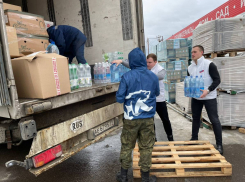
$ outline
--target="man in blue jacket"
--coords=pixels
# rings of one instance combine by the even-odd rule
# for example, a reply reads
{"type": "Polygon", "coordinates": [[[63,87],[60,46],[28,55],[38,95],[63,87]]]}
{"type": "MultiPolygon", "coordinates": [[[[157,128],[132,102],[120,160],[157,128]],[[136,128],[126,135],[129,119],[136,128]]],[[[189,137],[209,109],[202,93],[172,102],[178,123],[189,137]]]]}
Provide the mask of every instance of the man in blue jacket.
{"type": "MultiPolygon", "coordinates": [[[[121,172],[117,176],[117,180],[120,182],[128,182],[127,173],[128,169],[132,166],[132,152],[138,139],[138,142],[140,157],[139,165],[141,169],[142,182],[150,182],[149,174],[151,163],[153,146],[155,142],[154,120],[153,119],[156,109],[156,97],[160,94],[159,83],[157,76],[147,68],[146,58],[144,54],[139,48],[136,48],[130,52],[128,56],[131,70],[123,75],[116,96],[117,102],[124,103],[124,117],[123,128],[121,136],[121,151],[120,156],[121,168],[121,172]]],[[[156,181],[155,177],[151,177],[151,181],[156,181]]]]}
{"type": "Polygon", "coordinates": [[[74,27],[66,25],[60,25],[58,26],[52,26],[47,29],[47,31],[49,35],[49,39],[52,39],[55,43],[56,45],[59,49],[60,54],[69,58],[69,62],[70,64],[75,56],[76,56],[78,63],[86,64],[86,61],[84,57],[84,46],[87,38],[86,37],[81,31],[74,27]]]}

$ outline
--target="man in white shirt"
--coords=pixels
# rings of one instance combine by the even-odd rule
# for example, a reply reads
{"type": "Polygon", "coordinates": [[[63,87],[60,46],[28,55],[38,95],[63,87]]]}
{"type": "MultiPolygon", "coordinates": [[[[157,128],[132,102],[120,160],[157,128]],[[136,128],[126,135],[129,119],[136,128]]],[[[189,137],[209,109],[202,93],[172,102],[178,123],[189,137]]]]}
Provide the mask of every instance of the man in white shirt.
{"type": "Polygon", "coordinates": [[[173,141],[173,135],[172,130],[171,123],[168,116],[167,106],[166,105],[164,91],[165,93],[163,78],[164,80],[165,72],[164,68],[160,65],[158,64],[157,60],[157,56],[154,54],[149,54],[147,57],[147,68],[157,75],[157,76],[159,80],[160,94],[156,99],[156,111],[160,117],[162,121],[167,137],[169,141],[173,141]]]}
{"type": "Polygon", "coordinates": [[[191,140],[198,140],[198,136],[200,124],[200,119],[203,106],[205,106],[208,116],[213,126],[213,130],[215,135],[217,148],[216,149],[223,155],[222,136],[222,129],[218,114],[217,103],[217,92],[216,90],[221,81],[219,73],[215,64],[212,62],[204,58],[203,53],[204,53],[204,49],[201,45],[197,45],[192,48],[192,64],[188,68],[188,74],[194,77],[198,76],[202,76],[204,80],[204,90],[200,90],[203,92],[200,98],[192,98],[191,104],[193,121],[192,124],[192,136],[191,140]]]}

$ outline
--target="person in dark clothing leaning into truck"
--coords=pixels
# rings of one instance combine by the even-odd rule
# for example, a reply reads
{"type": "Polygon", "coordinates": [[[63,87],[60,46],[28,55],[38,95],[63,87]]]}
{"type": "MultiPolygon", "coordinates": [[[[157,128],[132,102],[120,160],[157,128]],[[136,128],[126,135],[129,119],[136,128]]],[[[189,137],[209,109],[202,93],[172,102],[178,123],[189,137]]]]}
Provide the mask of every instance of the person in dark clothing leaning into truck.
{"type": "Polygon", "coordinates": [[[87,39],[85,35],[78,29],[74,27],[66,25],[60,25],[58,26],[52,26],[47,29],[47,31],[49,35],[49,39],[53,40],[58,48],[59,48],[60,55],[61,55],[65,56],[69,58],[69,62],[70,64],[75,56],[76,56],[78,63],[86,64],[86,61],[84,57],[84,46],[86,42],[87,39]]]}
{"type": "Polygon", "coordinates": [[[206,109],[209,118],[212,124],[216,140],[216,145],[217,145],[216,149],[223,155],[222,136],[222,129],[218,114],[217,107],[217,93],[216,89],[220,83],[220,76],[217,69],[216,65],[212,62],[204,58],[203,53],[204,53],[204,49],[201,45],[197,45],[192,48],[192,64],[188,68],[188,74],[193,77],[198,76],[202,76],[204,79],[204,90],[200,90],[203,92],[200,98],[192,98],[191,104],[193,121],[192,124],[192,136],[191,140],[198,140],[198,134],[200,126],[200,119],[203,106],[204,105],[206,109]]]}

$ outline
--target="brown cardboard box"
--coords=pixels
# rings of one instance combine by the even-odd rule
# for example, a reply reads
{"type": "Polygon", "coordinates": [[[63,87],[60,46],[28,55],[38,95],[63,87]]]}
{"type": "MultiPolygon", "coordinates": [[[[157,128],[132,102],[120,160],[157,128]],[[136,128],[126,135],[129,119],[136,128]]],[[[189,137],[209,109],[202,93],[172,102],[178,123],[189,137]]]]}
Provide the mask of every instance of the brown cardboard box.
{"type": "Polygon", "coordinates": [[[11,10],[20,11],[21,13],[22,9],[20,6],[18,6],[6,3],[3,3],[3,9],[6,10],[11,10]]]}
{"type": "Polygon", "coordinates": [[[44,37],[40,37],[29,35],[23,36],[25,35],[18,35],[18,42],[19,52],[24,55],[27,55],[32,53],[41,51],[45,51],[48,45],[49,45],[49,41],[48,38],[44,37]]]}
{"type": "Polygon", "coordinates": [[[20,58],[12,59],[12,65],[19,98],[31,98],[44,99],[57,96],[58,95],[69,93],[71,91],[70,88],[69,73],[68,62],[67,58],[54,53],[47,54],[42,52],[34,53],[30,55],[20,58]]]}
{"type": "Polygon", "coordinates": [[[10,56],[13,57],[18,57],[19,55],[18,39],[17,38],[16,29],[13,27],[6,26],[7,35],[9,48],[10,56]]]}
{"type": "Polygon", "coordinates": [[[6,10],[5,13],[6,16],[7,14],[7,20],[6,24],[10,26],[15,27],[17,31],[17,34],[23,34],[21,35],[29,34],[37,36],[41,36],[48,37],[48,33],[47,33],[45,25],[43,16],[31,14],[29,13],[16,11],[10,10],[6,10]]]}

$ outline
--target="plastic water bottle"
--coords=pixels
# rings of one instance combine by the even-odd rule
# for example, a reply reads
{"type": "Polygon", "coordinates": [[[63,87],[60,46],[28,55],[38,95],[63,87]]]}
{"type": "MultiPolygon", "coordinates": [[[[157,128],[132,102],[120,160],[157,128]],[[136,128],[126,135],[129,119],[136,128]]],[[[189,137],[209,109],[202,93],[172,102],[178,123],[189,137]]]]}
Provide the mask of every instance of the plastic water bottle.
{"type": "Polygon", "coordinates": [[[54,41],[51,41],[51,42],[46,49],[47,53],[54,53],[59,54],[59,50],[57,46],[56,46],[54,41]]]}
{"type": "MultiPolygon", "coordinates": [[[[199,86],[200,90],[205,90],[204,89],[204,80],[202,76],[200,76],[199,86]]],[[[200,96],[201,96],[203,92],[201,91],[200,92],[200,96]]]]}
{"type": "Polygon", "coordinates": [[[195,96],[193,97],[198,98],[201,96],[200,94],[201,90],[200,92],[200,87],[199,83],[200,85],[200,80],[198,76],[196,76],[195,83],[195,96]]]}
{"type": "Polygon", "coordinates": [[[186,97],[190,97],[190,77],[186,76],[184,82],[184,92],[186,97]]]}
{"type": "Polygon", "coordinates": [[[98,81],[98,70],[97,72],[98,68],[98,64],[96,62],[93,69],[94,70],[93,74],[94,72],[94,81],[97,85],[98,81]]]}
{"type": "Polygon", "coordinates": [[[195,96],[194,92],[195,94],[195,79],[192,75],[190,81],[190,97],[194,97],[195,96]]]}
{"type": "Polygon", "coordinates": [[[119,75],[119,81],[121,81],[121,78],[124,73],[123,71],[123,67],[124,67],[121,63],[118,67],[119,75]]]}
{"type": "Polygon", "coordinates": [[[116,83],[114,82],[119,82],[119,73],[118,68],[115,63],[110,66],[111,74],[111,82],[116,83]]]}
{"type": "Polygon", "coordinates": [[[69,64],[69,74],[70,82],[70,86],[71,90],[74,90],[74,86],[73,88],[74,84],[74,79],[73,72],[73,68],[71,64],[69,64]]]}
{"type": "Polygon", "coordinates": [[[89,87],[92,86],[91,72],[91,68],[88,64],[87,62],[85,65],[85,86],[89,87]]]}
{"type": "Polygon", "coordinates": [[[102,83],[102,71],[101,67],[102,67],[101,63],[98,63],[97,71],[98,77],[97,75],[98,81],[98,83],[102,83]]]}
{"type": "Polygon", "coordinates": [[[102,83],[107,83],[106,72],[106,63],[102,63],[102,83]]]}
{"type": "Polygon", "coordinates": [[[110,64],[108,63],[106,63],[106,77],[107,83],[110,83],[111,81],[111,77],[110,64]]]}
{"type": "Polygon", "coordinates": [[[85,87],[85,69],[83,64],[79,63],[78,68],[78,83],[80,88],[83,87],[85,87]]]}
{"type": "Polygon", "coordinates": [[[74,78],[73,76],[74,80],[74,84],[73,87],[74,89],[78,89],[79,88],[78,79],[77,69],[77,65],[73,63],[72,66],[73,70],[73,74],[74,78]]]}

